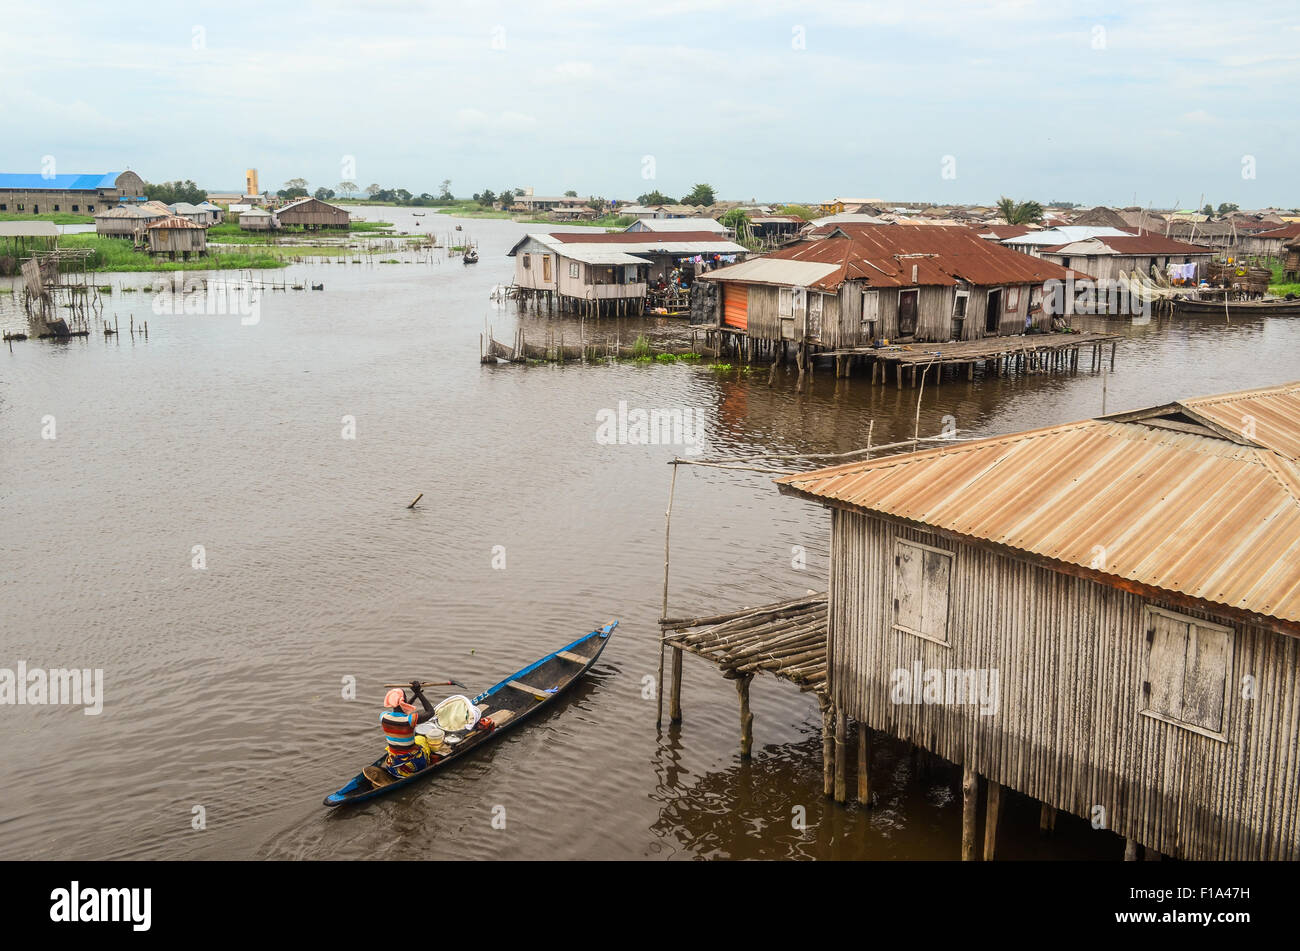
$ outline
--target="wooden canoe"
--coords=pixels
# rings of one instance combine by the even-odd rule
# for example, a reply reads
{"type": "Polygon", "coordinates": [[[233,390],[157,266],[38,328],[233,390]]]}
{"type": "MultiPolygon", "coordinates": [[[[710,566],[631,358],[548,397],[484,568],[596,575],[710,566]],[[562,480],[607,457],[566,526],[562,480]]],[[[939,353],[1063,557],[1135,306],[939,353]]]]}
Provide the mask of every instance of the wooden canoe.
{"type": "Polygon", "coordinates": [[[592,667],[601,654],[618,622],[613,621],[564,647],[517,671],[472,699],[494,725],[489,729],[477,728],[447,735],[448,740],[459,740],[453,744],[445,742],[442,751],[427,768],[408,777],[396,778],[383,774],[385,781],[377,784],[366,777],[366,771],[380,770],[386,757],[382,756],[338,790],[324,799],[324,806],[333,807],[362,802],[405,788],[471,755],[488,742],[554,702],[592,667]]]}
{"type": "Polygon", "coordinates": [[[1226,306],[1223,300],[1201,300],[1179,297],[1174,299],[1174,315],[1195,316],[1227,316],[1235,318],[1282,316],[1300,315],[1300,300],[1275,300],[1229,301],[1226,306]]]}

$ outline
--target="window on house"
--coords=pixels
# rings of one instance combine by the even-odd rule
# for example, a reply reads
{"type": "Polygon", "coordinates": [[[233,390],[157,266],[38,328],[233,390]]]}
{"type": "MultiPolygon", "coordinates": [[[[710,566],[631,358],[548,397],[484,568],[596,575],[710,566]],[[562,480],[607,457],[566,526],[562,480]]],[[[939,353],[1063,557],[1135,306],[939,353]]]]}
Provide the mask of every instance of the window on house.
{"type": "Polygon", "coordinates": [[[525,269],[529,269],[531,265],[530,255],[526,253],[522,255],[522,265],[525,269]]]}
{"type": "Polygon", "coordinates": [[[895,546],[894,597],[895,629],[944,644],[948,644],[948,612],[953,557],[951,552],[899,538],[895,546]]]}
{"type": "Polygon", "coordinates": [[[1009,314],[1015,312],[1018,306],[1020,288],[1016,286],[1007,288],[1006,295],[1006,310],[1009,314]]]}
{"type": "Polygon", "coordinates": [[[780,317],[793,317],[794,312],[793,301],[793,290],[790,288],[779,288],[778,295],[778,312],[780,317]]]}
{"type": "Polygon", "coordinates": [[[570,262],[569,267],[569,277],[573,279],[578,279],[580,276],[580,266],[578,262],[570,262]]]}
{"type": "Polygon", "coordinates": [[[20,211],[24,211],[25,209],[25,205],[21,203],[20,202],[17,206],[17,210],[20,211]]]}
{"type": "Polygon", "coordinates": [[[1142,686],[1143,714],[1224,740],[1228,713],[1232,646],[1232,629],[1151,606],[1144,611],[1146,650],[1145,674],[1142,686]]]}
{"type": "Polygon", "coordinates": [[[74,204],[71,211],[75,213],[79,211],[79,206],[74,204]]]}
{"type": "Polygon", "coordinates": [[[87,210],[90,212],[94,212],[96,207],[92,204],[91,204],[87,206],[87,210]]]}
{"type": "Polygon", "coordinates": [[[7,204],[1,203],[0,204],[0,212],[6,211],[7,209],[7,204]]]}

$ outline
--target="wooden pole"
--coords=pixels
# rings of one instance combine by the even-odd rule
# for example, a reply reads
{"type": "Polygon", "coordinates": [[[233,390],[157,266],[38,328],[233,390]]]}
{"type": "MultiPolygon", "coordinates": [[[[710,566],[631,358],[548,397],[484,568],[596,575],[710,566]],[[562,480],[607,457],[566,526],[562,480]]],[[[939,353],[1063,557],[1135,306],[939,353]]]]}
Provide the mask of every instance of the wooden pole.
{"type": "Polygon", "coordinates": [[[1056,818],[1056,810],[1045,802],[1041,804],[1040,819],[1040,835],[1046,836],[1051,834],[1054,830],[1056,818]]]}
{"type": "Polygon", "coordinates": [[[752,675],[741,675],[736,678],[736,685],[739,697],[740,707],[741,747],[741,759],[750,759],[752,752],[752,731],[753,717],[750,706],[749,695],[749,689],[752,675]]]}
{"type": "Polygon", "coordinates": [[[860,805],[870,806],[869,755],[870,751],[869,736],[869,730],[865,723],[859,722],[857,726],[858,736],[858,757],[857,772],[858,784],[857,797],[860,805]]]}
{"type": "Polygon", "coordinates": [[[823,742],[822,746],[824,795],[830,797],[833,793],[834,786],[832,716],[832,707],[828,701],[823,700],[821,706],[823,725],[823,742]]]}
{"type": "Polygon", "coordinates": [[[845,803],[847,796],[847,781],[846,777],[847,767],[847,718],[842,705],[837,705],[835,718],[834,769],[834,798],[837,803],[845,803]]]}
{"type": "MultiPolygon", "coordinates": [[[[670,496],[666,512],[665,535],[665,557],[662,608],[661,619],[667,617],[669,572],[669,543],[672,507],[675,493],[675,482],[678,468],[675,464],[672,468],[672,476],[670,486],[670,496]]],[[[664,645],[661,635],[660,645],[657,688],[657,712],[656,727],[660,726],[662,722],[663,702],[664,645]]],[[[675,662],[680,658],[680,651],[675,651],[675,662]]]]}
{"type": "Polygon", "coordinates": [[[987,782],[985,827],[984,834],[984,861],[991,861],[995,860],[996,841],[999,827],[1002,786],[990,780],[987,782]]]}
{"type": "Polygon", "coordinates": [[[682,719],[681,699],[682,667],[683,652],[681,648],[674,646],[672,654],[672,691],[669,710],[671,723],[680,723],[682,719]]]}
{"type": "Polygon", "coordinates": [[[1125,838],[1124,861],[1137,861],[1137,854],[1138,844],[1131,838],[1125,838]]]}
{"type": "Polygon", "coordinates": [[[962,861],[973,861],[977,860],[976,845],[977,811],[979,780],[972,763],[968,762],[963,765],[962,791],[963,795],[962,852],[962,861]]]}

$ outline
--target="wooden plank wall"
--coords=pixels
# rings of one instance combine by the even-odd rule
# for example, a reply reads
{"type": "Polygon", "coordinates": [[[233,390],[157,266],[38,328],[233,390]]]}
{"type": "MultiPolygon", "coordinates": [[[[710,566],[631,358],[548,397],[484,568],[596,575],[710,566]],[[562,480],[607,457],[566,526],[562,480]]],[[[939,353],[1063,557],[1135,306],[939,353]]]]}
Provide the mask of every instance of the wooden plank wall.
{"type": "Polygon", "coordinates": [[[1225,742],[1141,714],[1146,647],[1143,599],[1127,592],[1061,574],[881,518],[833,510],[828,664],[832,695],[850,717],[930,750],[953,763],[972,762],[978,774],[1091,821],[1098,806],[1105,810],[1105,827],[1166,855],[1193,859],[1300,860],[1300,688],[1300,640],[1200,612],[1158,605],[1232,628],[1233,645],[1225,742]],[[894,539],[908,539],[954,552],[948,633],[950,647],[894,630],[894,539]],[[891,673],[917,661],[925,668],[997,669],[1000,695],[997,715],[984,716],[971,706],[902,705],[891,702],[891,673]],[[1254,699],[1243,699],[1244,676],[1253,676],[1254,699]]]}

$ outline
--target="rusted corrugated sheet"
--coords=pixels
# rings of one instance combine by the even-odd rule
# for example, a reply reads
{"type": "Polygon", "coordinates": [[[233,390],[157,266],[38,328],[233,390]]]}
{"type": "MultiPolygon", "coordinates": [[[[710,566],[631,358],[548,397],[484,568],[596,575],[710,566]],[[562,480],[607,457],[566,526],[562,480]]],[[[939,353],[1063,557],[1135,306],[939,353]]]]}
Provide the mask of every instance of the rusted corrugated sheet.
{"type": "MultiPolygon", "coordinates": [[[[1050,279],[1065,281],[1071,275],[1061,266],[999,246],[964,227],[842,224],[826,238],[801,242],[765,256],[764,260],[781,260],[835,264],[836,270],[806,286],[833,291],[849,280],[860,280],[872,287],[907,287],[921,285],[951,286],[963,281],[982,286],[1041,283],[1050,279]]],[[[712,280],[727,280],[726,268],[711,273],[712,280]]]]}
{"type": "Polygon", "coordinates": [[[1300,421],[1300,383],[1191,401],[1153,412],[1214,420],[1240,437],[1156,429],[1156,422],[1092,420],[784,477],[778,481],[782,491],[836,506],[887,515],[1142,585],[1294,624],[1300,623],[1300,421]],[[1253,417],[1253,428],[1241,424],[1244,416],[1253,417]]]}

